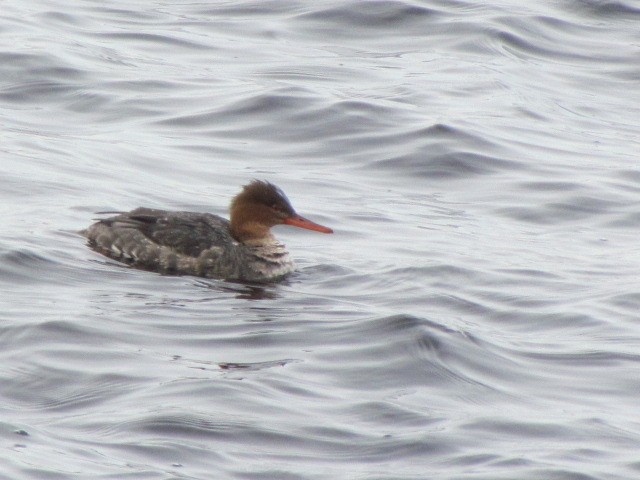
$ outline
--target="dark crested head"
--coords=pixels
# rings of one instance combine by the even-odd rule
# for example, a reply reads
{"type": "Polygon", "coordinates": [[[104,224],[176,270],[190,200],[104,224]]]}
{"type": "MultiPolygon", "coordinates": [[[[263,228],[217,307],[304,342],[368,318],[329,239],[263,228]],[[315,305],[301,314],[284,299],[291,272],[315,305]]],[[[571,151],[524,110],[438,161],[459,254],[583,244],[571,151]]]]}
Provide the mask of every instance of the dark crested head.
{"type": "Polygon", "coordinates": [[[270,227],[280,224],[287,224],[331,234],[332,230],[307,220],[296,213],[287,197],[281,189],[267,181],[253,180],[252,182],[244,186],[242,191],[233,198],[230,208],[230,214],[231,232],[236,239],[242,242],[259,241],[270,236],[270,227]]]}
{"type": "Polygon", "coordinates": [[[265,181],[253,180],[252,182],[244,186],[242,191],[233,199],[232,206],[237,203],[248,203],[256,205],[264,205],[274,210],[276,212],[294,216],[295,212],[290,202],[282,190],[273,184],[265,181]]]}

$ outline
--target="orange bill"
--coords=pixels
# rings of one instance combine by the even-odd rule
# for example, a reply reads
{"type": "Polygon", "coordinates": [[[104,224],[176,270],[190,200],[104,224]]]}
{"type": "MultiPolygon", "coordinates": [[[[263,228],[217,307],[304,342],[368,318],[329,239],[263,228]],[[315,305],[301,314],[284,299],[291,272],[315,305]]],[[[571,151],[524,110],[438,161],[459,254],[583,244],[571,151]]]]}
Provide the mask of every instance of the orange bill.
{"type": "Polygon", "coordinates": [[[289,225],[320,232],[325,233],[333,233],[333,230],[329,228],[313,222],[299,215],[288,217],[283,220],[283,223],[289,225]]]}

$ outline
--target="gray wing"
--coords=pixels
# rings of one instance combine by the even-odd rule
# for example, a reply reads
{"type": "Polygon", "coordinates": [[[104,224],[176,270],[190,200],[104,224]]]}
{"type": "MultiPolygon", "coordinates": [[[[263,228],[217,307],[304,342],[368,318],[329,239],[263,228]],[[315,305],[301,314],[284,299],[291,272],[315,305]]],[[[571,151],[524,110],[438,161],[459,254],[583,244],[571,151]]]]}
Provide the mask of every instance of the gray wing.
{"type": "Polygon", "coordinates": [[[235,242],[229,231],[229,222],[225,219],[211,214],[190,212],[173,212],[144,208],[138,209],[101,221],[115,228],[130,228],[135,229],[160,246],[171,247],[176,253],[193,257],[198,257],[203,251],[215,246],[226,245],[235,242]]]}

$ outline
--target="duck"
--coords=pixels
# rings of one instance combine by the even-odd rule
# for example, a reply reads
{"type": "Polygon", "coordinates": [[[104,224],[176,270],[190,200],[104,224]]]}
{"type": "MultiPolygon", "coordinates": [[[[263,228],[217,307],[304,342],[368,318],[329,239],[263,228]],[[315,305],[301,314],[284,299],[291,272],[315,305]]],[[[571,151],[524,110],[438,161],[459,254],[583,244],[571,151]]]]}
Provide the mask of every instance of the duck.
{"type": "Polygon", "coordinates": [[[328,234],[333,233],[332,229],[314,222],[298,214],[283,191],[272,183],[261,180],[254,180],[242,187],[240,192],[232,199],[229,211],[229,220],[210,213],[171,211],[141,207],[128,212],[100,212],[115,215],[97,221],[80,233],[87,238],[90,247],[101,254],[139,269],[172,275],[189,275],[210,278],[260,283],[278,280],[295,271],[295,265],[284,244],[278,241],[271,232],[271,228],[277,225],[286,225],[328,234]]]}

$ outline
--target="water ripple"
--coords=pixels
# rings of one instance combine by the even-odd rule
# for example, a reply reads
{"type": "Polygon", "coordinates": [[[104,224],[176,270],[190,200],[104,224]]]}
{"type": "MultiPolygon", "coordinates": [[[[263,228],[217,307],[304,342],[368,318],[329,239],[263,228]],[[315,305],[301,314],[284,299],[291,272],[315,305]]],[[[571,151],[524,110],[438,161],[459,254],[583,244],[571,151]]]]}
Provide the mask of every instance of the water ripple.
{"type": "Polygon", "coordinates": [[[418,480],[424,478],[625,479],[638,477],[637,393],[640,389],[638,247],[638,117],[637,6],[628,0],[543,3],[384,0],[380,1],[159,3],[147,8],[122,0],[73,4],[8,1],[0,14],[0,75],[3,232],[0,238],[2,404],[0,477],[15,479],[253,478],[294,479],[349,478],[418,480]],[[231,196],[251,178],[265,178],[283,187],[301,213],[335,228],[331,237],[278,225],[273,233],[287,245],[300,268],[284,282],[262,286],[142,272],[95,254],[76,232],[90,223],[96,211],[150,207],[225,213],[231,196]]]}

